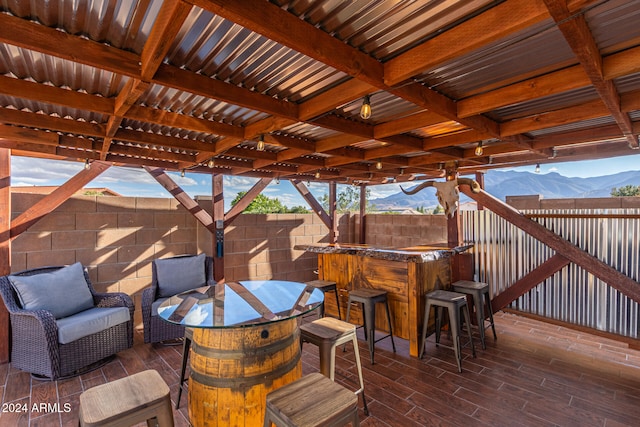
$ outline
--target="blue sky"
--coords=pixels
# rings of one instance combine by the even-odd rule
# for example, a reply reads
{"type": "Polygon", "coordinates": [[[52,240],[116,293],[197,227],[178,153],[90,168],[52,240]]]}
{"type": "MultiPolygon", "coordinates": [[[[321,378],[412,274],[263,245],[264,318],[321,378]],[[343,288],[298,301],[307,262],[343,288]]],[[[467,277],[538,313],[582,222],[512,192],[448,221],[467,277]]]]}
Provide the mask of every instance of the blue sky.
{"type": "MultiPolygon", "coordinates": [[[[28,186],[61,185],[82,169],[84,163],[64,161],[58,161],[12,156],[12,186],[28,186]]],[[[171,197],[167,191],[142,169],[125,167],[112,167],[90,183],[88,187],[107,187],[125,196],[156,197],[171,197]]],[[[596,160],[549,164],[541,164],[541,174],[556,172],[567,177],[587,177],[609,175],[625,171],[640,170],[640,155],[636,155],[596,160]]],[[[179,173],[167,172],[192,198],[199,195],[211,196],[211,180],[208,175],[187,173],[183,179],[179,173]]],[[[262,193],[269,197],[276,197],[285,205],[289,207],[300,205],[307,207],[306,203],[295,189],[288,181],[282,180],[279,185],[273,181],[262,193]]],[[[252,178],[224,176],[225,211],[230,208],[230,203],[239,191],[248,191],[258,179],[252,178]]],[[[370,186],[372,199],[389,196],[400,191],[398,184],[370,186]]],[[[319,198],[328,191],[328,185],[324,183],[311,183],[309,187],[312,194],[319,198]]],[[[504,169],[533,172],[534,166],[504,169]]]]}

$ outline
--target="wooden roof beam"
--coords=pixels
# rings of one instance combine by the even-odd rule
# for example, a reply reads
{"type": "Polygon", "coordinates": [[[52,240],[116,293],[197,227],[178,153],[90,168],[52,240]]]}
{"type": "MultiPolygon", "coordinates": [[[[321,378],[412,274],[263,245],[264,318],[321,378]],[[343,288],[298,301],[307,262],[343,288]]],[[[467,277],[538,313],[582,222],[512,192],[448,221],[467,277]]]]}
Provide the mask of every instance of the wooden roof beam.
{"type": "Polygon", "coordinates": [[[604,79],[602,59],[598,48],[585,19],[584,15],[573,16],[566,5],[566,1],[554,0],[544,0],[549,11],[570,46],[576,55],[585,70],[588,77],[625,137],[632,148],[639,148],[638,141],[633,132],[630,117],[621,111],[620,98],[612,81],[604,79]]]}

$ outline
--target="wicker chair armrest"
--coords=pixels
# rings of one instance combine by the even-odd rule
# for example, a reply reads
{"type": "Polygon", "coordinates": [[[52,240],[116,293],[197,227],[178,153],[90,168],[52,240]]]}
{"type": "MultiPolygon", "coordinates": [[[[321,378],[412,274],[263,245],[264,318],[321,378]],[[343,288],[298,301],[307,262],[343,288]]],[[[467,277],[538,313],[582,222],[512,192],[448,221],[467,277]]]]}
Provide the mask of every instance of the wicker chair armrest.
{"type": "Polygon", "coordinates": [[[95,305],[102,308],[109,307],[127,307],[129,308],[133,306],[133,302],[128,294],[120,292],[115,292],[111,293],[93,293],[94,301],[95,305]]]}
{"type": "Polygon", "coordinates": [[[46,341],[47,349],[50,354],[58,351],[58,329],[55,318],[51,312],[44,310],[21,310],[12,312],[10,316],[12,330],[12,334],[17,337],[27,338],[35,342],[39,342],[46,341]]]}

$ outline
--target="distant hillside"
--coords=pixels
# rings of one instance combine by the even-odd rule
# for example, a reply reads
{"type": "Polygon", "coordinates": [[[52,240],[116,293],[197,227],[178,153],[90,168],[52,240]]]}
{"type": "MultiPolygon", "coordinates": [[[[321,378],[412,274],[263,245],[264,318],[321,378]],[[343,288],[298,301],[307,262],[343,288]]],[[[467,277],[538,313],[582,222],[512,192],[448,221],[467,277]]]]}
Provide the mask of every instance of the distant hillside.
{"type": "MultiPolygon", "coordinates": [[[[640,185],[640,171],[628,171],[611,175],[586,178],[573,178],[563,176],[557,173],[539,174],[528,172],[502,171],[488,171],[485,175],[485,189],[494,196],[504,201],[507,196],[541,194],[545,199],[566,198],[579,198],[610,197],[611,189],[632,185],[636,186],[640,185]]],[[[438,204],[434,188],[427,188],[414,195],[405,195],[402,191],[387,197],[370,200],[378,210],[403,207],[434,207],[438,204]]],[[[420,183],[405,183],[402,187],[408,190],[416,187],[420,183]]],[[[464,202],[469,200],[466,196],[462,196],[460,201],[464,202]]]]}

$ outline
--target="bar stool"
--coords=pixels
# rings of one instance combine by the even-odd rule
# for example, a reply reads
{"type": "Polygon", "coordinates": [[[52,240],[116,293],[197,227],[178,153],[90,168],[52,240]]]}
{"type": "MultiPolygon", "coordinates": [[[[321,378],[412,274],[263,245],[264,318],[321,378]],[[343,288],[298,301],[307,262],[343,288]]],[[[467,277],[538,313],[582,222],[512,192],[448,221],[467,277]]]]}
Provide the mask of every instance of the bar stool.
{"type": "MultiPolygon", "coordinates": [[[[436,290],[426,294],[425,312],[422,336],[422,343],[419,358],[422,358],[426,344],[427,333],[430,310],[432,306],[435,308],[435,320],[436,346],[439,346],[441,332],[443,311],[440,309],[447,309],[448,313],[451,335],[452,333],[453,349],[455,353],[457,363],[458,371],[462,373],[461,366],[462,357],[461,352],[460,334],[462,326],[461,322],[460,313],[462,311],[467,325],[467,329],[469,340],[467,345],[470,344],[474,359],[476,355],[471,332],[470,316],[465,294],[442,290],[436,290]]],[[[448,346],[443,347],[452,348],[448,346]]]]}
{"type": "MultiPolygon", "coordinates": [[[[306,282],[306,285],[319,289],[324,293],[332,291],[335,293],[337,308],[338,315],[338,319],[341,319],[341,314],[339,298],[336,281],[316,280],[312,281],[306,282]]],[[[324,317],[324,303],[318,311],[318,317],[324,317]]]]}
{"type": "Polygon", "coordinates": [[[174,422],[169,388],[156,370],[148,370],[110,382],[90,388],[82,393],[79,398],[79,423],[81,427],[117,427],[133,425],[145,421],[150,425],[154,425],[150,420],[155,419],[159,427],[174,427],[174,422]]]}
{"type": "Polygon", "coordinates": [[[375,343],[385,338],[390,337],[394,354],[396,351],[393,336],[392,326],[390,312],[387,297],[387,292],[368,288],[360,288],[350,292],[349,295],[346,321],[349,323],[351,306],[352,303],[361,303],[364,322],[364,330],[365,340],[367,340],[370,354],[371,364],[374,364],[374,351],[375,343]],[[389,327],[389,334],[383,336],[377,339],[375,337],[375,307],[376,303],[383,303],[385,306],[386,314],[389,327]]]}
{"type": "Polygon", "coordinates": [[[486,350],[485,337],[485,330],[491,326],[495,341],[497,338],[493,317],[493,313],[489,289],[489,285],[485,283],[462,280],[452,284],[453,290],[460,293],[471,295],[473,299],[475,312],[483,350],[486,350]],[[485,312],[485,305],[486,303],[490,324],[489,326],[485,326],[486,313],[485,312]]]}
{"type": "Polygon", "coordinates": [[[312,373],[286,385],[268,393],[266,397],[266,406],[264,422],[264,427],[270,427],[272,422],[279,427],[310,427],[343,426],[350,422],[353,427],[359,426],[359,421],[357,407],[357,396],[346,388],[332,381],[320,373],[312,373]]]}
{"type": "Polygon", "coordinates": [[[364,410],[365,414],[369,414],[366,400],[364,392],[364,383],[356,333],[356,329],[355,325],[330,317],[325,317],[300,326],[301,336],[301,341],[310,343],[319,347],[320,367],[320,372],[334,382],[335,370],[336,346],[352,341],[354,349],[355,360],[359,378],[360,388],[355,394],[361,394],[363,402],[364,410]]]}
{"type": "Polygon", "coordinates": [[[185,327],[183,342],[183,346],[182,361],[178,395],[176,403],[176,409],[179,409],[180,401],[184,386],[186,369],[192,338],[193,340],[193,328],[185,327]]]}

